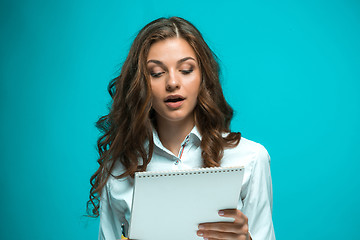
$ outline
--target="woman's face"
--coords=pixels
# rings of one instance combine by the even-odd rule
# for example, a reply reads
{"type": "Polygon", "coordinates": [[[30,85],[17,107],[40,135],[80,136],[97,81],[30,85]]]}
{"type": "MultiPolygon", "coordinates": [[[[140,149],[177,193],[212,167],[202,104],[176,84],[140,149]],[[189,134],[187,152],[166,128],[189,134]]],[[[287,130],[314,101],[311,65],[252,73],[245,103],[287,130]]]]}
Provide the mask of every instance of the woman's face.
{"type": "Polygon", "coordinates": [[[152,95],[152,105],[155,111],[158,121],[167,121],[187,124],[189,123],[193,124],[193,114],[197,101],[201,80],[201,75],[196,55],[194,51],[187,41],[181,38],[171,38],[156,42],[150,47],[147,62],[147,66],[151,81],[152,95]]]}

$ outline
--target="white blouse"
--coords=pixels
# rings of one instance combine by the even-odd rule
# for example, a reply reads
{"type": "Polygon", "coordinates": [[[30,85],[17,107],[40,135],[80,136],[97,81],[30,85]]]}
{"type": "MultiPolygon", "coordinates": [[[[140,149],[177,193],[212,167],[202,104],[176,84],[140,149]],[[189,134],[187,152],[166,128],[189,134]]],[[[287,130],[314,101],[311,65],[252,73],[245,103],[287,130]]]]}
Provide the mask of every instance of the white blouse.
{"type": "MultiPolygon", "coordinates": [[[[270,168],[270,157],[266,149],[260,144],[241,137],[240,143],[234,148],[224,150],[224,155],[220,165],[224,167],[235,166],[244,166],[245,170],[238,208],[248,217],[249,231],[253,240],[275,240],[275,236],[272,219],[272,184],[270,168]]],[[[100,200],[100,215],[99,240],[116,240],[121,238],[121,227],[124,223],[126,233],[129,227],[133,190],[133,180],[130,176],[122,179],[116,179],[110,176],[103,190],[100,200]]],[[[147,171],[161,171],[168,170],[202,168],[202,164],[200,143],[202,137],[195,126],[183,142],[178,157],[163,146],[156,131],[152,132],[155,146],[152,159],[147,167],[147,171]]],[[[113,171],[113,175],[119,175],[125,170],[118,161],[113,171]]]]}

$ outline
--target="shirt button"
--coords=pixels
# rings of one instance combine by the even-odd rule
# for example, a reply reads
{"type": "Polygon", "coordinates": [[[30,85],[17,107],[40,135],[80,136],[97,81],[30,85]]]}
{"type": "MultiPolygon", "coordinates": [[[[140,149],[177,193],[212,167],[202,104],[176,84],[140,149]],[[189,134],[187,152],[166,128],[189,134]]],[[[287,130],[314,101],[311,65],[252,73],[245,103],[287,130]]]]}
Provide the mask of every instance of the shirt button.
{"type": "Polygon", "coordinates": [[[176,160],[174,164],[177,165],[179,164],[179,160],[176,160]]]}

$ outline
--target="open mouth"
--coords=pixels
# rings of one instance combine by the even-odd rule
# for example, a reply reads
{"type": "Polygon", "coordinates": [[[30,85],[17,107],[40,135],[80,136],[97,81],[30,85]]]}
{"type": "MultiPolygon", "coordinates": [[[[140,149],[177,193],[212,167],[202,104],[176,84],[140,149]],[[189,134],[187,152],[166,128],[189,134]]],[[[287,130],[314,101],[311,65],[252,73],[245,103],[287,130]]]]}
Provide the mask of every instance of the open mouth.
{"type": "Polygon", "coordinates": [[[177,98],[173,98],[165,100],[165,102],[177,102],[182,101],[185,99],[183,98],[179,97],[177,98]]]}
{"type": "Polygon", "coordinates": [[[166,98],[165,99],[164,101],[167,106],[172,109],[177,109],[181,107],[185,99],[183,96],[179,95],[171,95],[166,98]]]}
{"type": "Polygon", "coordinates": [[[171,95],[167,97],[166,97],[164,101],[166,102],[164,103],[174,103],[182,101],[185,99],[183,96],[179,95],[171,95]]]}

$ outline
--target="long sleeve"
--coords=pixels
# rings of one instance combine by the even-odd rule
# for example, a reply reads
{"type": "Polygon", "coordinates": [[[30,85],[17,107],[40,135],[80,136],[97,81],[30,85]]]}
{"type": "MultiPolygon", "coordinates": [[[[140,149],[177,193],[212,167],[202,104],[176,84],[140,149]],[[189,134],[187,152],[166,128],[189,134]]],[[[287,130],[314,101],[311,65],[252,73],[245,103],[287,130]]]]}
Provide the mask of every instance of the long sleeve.
{"type": "Polygon", "coordinates": [[[128,227],[128,223],[125,218],[125,214],[124,211],[118,203],[116,206],[113,206],[111,197],[109,193],[109,187],[107,183],[103,189],[103,191],[100,200],[100,218],[99,235],[98,240],[116,240],[121,238],[121,226],[124,222],[126,228],[128,227]]]}
{"type": "Polygon", "coordinates": [[[244,206],[242,210],[244,214],[248,217],[249,231],[251,235],[253,240],[275,240],[274,229],[272,219],[272,209],[273,201],[272,184],[270,168],[270,157],[267,151],[263,146],[259,144],[259,148],[257,156],[251,174],[249,185],[247,191],[246,197],[244,200],[244,206]]]}

